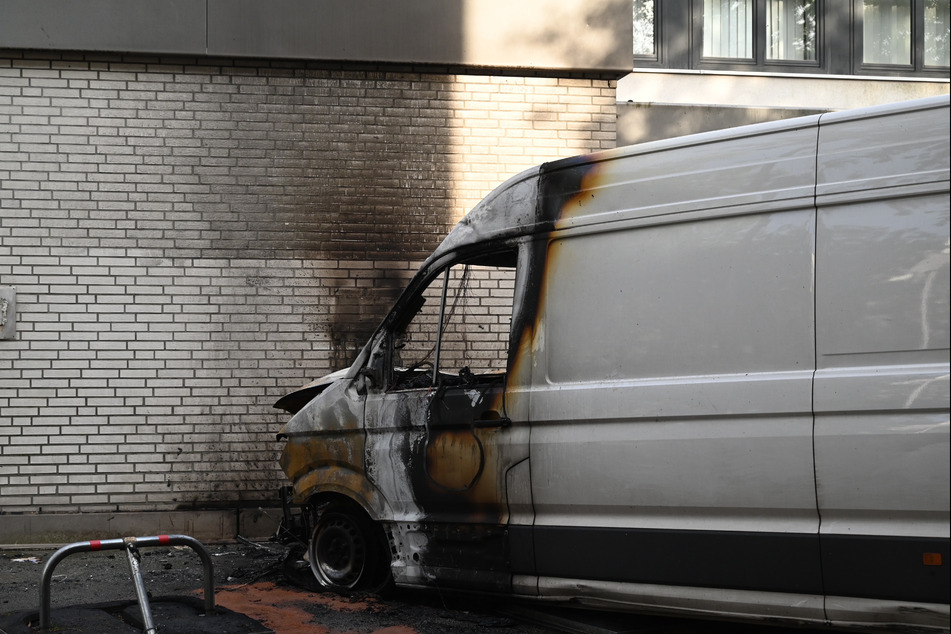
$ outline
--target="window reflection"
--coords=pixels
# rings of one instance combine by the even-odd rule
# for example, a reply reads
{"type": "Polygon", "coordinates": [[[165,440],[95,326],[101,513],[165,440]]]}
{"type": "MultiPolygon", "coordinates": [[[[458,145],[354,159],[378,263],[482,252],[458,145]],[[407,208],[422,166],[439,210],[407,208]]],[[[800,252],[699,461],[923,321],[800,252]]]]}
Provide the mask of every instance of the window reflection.
{"type": "Polygon", "coordinates": [[[951,33],[951,0],[927,0],[925,8],[924,33],[924,65],[946,67],[951,65],[951,58],[949,58],[949,33],[951,33]]]}
{"type": "Polygon", "coordinates": [[[767,58],[772,60],[813,61],[817,60],[816,40],[817,26],[815,1],[771,0],[767,3],[767,58]]]}
{"type": "Polygon", "coordinates": [[[655,0],[634,0],[634,28],[633,32],[634,56],[652,56],[656,55],[655,42],[655,0]]]}
{"type": "Polygon", "coordinates": [[[863,0],[863,63],[872,64],[910,65],[912,61],[911,56],[911,0],[863,0]]]}
{"type": "Polygon", "coordinates": [[[753,0],[704,0],[703,25],[703,57],[751,59],[753,55],[753,0]]]}

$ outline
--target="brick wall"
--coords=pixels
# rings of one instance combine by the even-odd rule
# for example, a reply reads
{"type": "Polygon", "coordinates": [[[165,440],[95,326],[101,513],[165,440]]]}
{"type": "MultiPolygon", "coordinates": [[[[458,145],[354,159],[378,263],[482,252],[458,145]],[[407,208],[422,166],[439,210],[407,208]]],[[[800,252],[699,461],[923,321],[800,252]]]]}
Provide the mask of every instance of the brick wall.
{"type": "Polygon", "coordinates": [[[270,406],[289,389],[347,364],[414,270],[466,210],[507,177],[533,164],[615,145],[615,84],[607,79],[476,75],[232,60],[135,58],[97,55],[37,54],[0,51],[0,287],[16,287],[16,339],[0,341],[0,513],[140,511],[238,506],[271,499],[282,482],[274,437],[286,416],[270,406]]]}

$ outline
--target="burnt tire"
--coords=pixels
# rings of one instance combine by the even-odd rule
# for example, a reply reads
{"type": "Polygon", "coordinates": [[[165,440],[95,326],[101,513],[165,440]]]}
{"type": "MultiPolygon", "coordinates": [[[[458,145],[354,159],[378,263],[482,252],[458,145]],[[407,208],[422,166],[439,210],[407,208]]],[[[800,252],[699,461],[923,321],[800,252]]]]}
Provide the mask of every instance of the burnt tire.
{"type": "Polygon", "coordinates": [[[382,530],[360,509],[354,505],[339,503],[332,503],[317,510],[314,527],[308,547],[308,560],[315,580],[324,589],[340,593],[363,592],[380,592],[387,588],[391,580],[389,553],[382,530]]]}

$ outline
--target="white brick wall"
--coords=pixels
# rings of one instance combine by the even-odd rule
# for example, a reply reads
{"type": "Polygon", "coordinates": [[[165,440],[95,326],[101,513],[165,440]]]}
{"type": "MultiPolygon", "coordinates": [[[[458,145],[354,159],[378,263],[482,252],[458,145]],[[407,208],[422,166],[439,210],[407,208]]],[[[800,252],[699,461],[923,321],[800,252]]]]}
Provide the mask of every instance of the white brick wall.
{"type": "Polygon", "coordinates": [[[420,261],[474,203],[509,176],[539,162],[615,145],[615,82],[601,79],[525,77],[331,69],[306,64],[220,60],[157,59],[0,52],[0,287],[16,287],[17,339],[0,341],[0,512],[144,511],[245,505],[271,499],[282,482],[275,434],[286,417],[270,407],[287,390],[348,363],[420,261]]]}

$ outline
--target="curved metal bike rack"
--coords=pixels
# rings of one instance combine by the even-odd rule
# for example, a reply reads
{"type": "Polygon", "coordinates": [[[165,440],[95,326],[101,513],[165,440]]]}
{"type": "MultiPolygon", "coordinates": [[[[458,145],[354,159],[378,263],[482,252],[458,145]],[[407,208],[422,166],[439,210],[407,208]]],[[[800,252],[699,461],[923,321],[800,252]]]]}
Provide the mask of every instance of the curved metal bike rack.
{"type": "Polygon", "coordinates": [[[126,551],[146,634],[154,634],[156,630],[140,568],[140,555],[138,549],[142,547],[167,546],[181,545],[190,547],[198,554],[202,561],[205,573],[204,580],[204,606],[206,614],[212,614],[215,610],[213,564],[207,549],[196,539],[183,535],[161,535],[145,537],[131,537],[73,543],[60,548],[49,559],[43,569],[40,591],[40,604],[39,625],[41,629],[48,629],[50,625],[50,585],[54,569],[62,559],[70,555],[83,552],[124,549],[126,551]]]}

